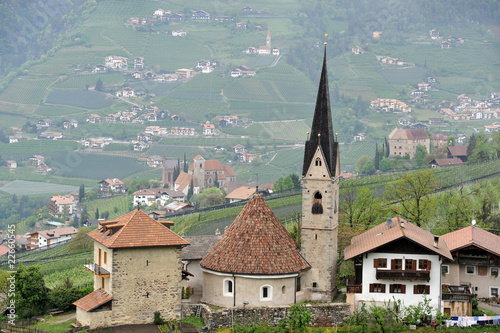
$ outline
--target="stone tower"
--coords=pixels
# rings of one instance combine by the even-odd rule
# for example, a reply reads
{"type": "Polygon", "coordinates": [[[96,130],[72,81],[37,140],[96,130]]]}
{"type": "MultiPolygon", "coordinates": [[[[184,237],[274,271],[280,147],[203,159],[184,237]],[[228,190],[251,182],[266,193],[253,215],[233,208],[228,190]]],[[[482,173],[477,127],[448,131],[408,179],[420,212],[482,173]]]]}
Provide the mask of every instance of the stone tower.
{"type": "Polygon", "coordinates": [[[268,31],[266,39],[266,45],[270,50],[271,48],[271,38],[270,29],[268,29],[268,31]]]}
{"type": "Polygon", "coordinates": [[[197,183],[200,188],[200,192],[204,189],[205,189],[205,160],[201,155],[197,155],[194,159],[194,165],[193,175],[196,180],[197,183]]]}
{"type": "Polygon", "coordinates": [[[332,123],[329,95],[326,53],[326,42],[325,44],[324,59],[310,136],[306,140],[305,147],[302,180],[303,185],[301,239],[301,253],[311,266],[311,270],[304,274],[301,282],[308,294],[309,300],[316,300],[331,301],[336,292],[336,275],[337,253],[339,190],[339,177],[340,171],[339,146],[335,139],[332,123]]]}

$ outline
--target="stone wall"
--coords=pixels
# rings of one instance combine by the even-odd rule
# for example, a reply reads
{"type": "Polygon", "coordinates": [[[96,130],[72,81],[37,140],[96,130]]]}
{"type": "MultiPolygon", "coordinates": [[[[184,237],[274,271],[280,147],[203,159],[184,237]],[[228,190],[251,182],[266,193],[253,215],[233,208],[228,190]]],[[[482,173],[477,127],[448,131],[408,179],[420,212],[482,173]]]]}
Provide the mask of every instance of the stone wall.
{"type": "MultiPolygon", "coordinates": [[[[226,327],[231,327],[236,321],[241,324],[244,323],[253,323],[256,321],[259,323],[267,323],[272,326],[276,326],[281,319],[289,316],[289,306],[275,307],[249,308],[244,309],[242,308],[227,308],[215,311],[205,304],[183,304],[183,317],[195,316],[197,311],[198,307],[202,307],[201,314],[206,324],[210,329],[211,323],[213,328],[226,327]]],[[[325,327],[345,324],[351,316],[349,304],[341,303],[326,303],[322,304],[307,305],[312,315],[312,326],[318,326],[325,327]]]]}

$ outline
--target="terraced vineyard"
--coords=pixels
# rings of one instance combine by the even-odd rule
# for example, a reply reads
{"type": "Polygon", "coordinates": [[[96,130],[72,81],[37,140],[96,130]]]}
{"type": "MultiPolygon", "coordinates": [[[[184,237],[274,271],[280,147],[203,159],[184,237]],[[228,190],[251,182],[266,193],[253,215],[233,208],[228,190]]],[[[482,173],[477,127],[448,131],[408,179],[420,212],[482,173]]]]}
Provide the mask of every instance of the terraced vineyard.
{"type": "Polygon", "coordinates": [[[84,204],[90,216],[94,217],[95,210],[99,208],[99,212],[109,212],[109,220],[114,219],[129,212],[131,209],[133,200],[133,196],[129,195],[123,195],[110,198],[105,198],[94,200],[90,202],[84,204]]]}
{"type": "Polygon", "coordinates": [[[0,154],[4,157],[28,157],[34,154],[42,154],[50,152],[65,151],[70,151],[75,149],[80,145],[76,142],[70,141],[44,140],[29,140],[25,141],[21,141],[16,143],[8,144],[0,143],[0,154]]]}
{"type": "Polygon", "coordinates": [[[248,134],[257,139],[262,138],[266,139],[269,138],[280,140],[292,141],[297,142],[305,142],[306,134],[311,128],[306,124],[304,120],[298,120],[296,121],[287,121],[269,122],[255,123],[251,125],[246,129],[248,134]]]}
{"type": "Polygon", "coordinates": [[[116,72],[112,72],[105,74],[80,74],[69,77],[56,85],[55,87],[59,89],[86,89],[87,85],[90,86],[95,86],[96,82],[100,79],[104,85],[121,85],[123,81],[123,74],[116,72]]]}
{"type": "Polygon", "coordinates": [[[57,77],[25,77],[21,76],[13,80],[6,90],[0,94],[0,100],[15,103],[36,105],[40,103],[44,98],[50,85],[57,80],[57,77]]]}

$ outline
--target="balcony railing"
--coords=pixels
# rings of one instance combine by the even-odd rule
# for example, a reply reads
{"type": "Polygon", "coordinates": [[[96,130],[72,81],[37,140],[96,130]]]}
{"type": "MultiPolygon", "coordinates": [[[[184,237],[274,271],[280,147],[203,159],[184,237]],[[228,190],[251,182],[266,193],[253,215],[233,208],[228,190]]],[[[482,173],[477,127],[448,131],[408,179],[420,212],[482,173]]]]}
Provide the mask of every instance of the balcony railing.
{"type": "Polygon", "coordinates": [[[421,280],[430,281],[430,271],[404,270],[383,270],[377,269],[376,275],[376,279],[387,280],[421,280]]]}
{"type": "Polygon", "coordinates": [[[103,276],[110,276],[110,272],[106,270],[97,264],[93,263],[95,264],[85,264],[84,267],[95,274],[102,277],[103,276]]]}
{"type": "Polygon", "coordinates": [[[455,293],[442,293],[442,300],[445,301],[451,301],[468,302],[472,302],[472,296],[471,294],[455,293]]]}
{"type": "Polygon", "coordinates": [[[362,285],[348,285],[347,288],[347,293],[362,293],[362,285]]]}

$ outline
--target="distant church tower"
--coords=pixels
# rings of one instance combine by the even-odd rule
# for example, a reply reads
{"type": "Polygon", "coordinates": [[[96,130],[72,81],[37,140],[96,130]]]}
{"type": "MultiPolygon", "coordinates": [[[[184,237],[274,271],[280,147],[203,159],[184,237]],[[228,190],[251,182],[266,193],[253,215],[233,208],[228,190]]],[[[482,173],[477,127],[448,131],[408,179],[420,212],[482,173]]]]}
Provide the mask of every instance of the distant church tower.
{"type": "Polygon", "coordinates": [[[335,139],[332,123],[329,94],[326,53],[326,42],[325,47],[323,65],[310,136],[305,143],[304,159],[302,177],[303,189],[302,198],[301,253],[311,266],[311,269],[304,274],[301,281],[302,286],[308,294],[307,299],[314,300],[331,301],[336,293],[337,238],[338,234],[339,177],[340,169],[339,146],[335,139]]]}
{"type": "Polygon", "coordinates": [[[268,31],[266,39],[266,45],[271,51],[271,37],[270,30],[268,27],[268,31]]]}
{"type": "Polygon", "coordinates": [[[168,184],[170,188],[174,188],[174,183],[175,179],[173,179],[174,170],[167,165],[167,161],[164,153],[163,157],[162,168],[162,187],[163,187],[167,184],[168,184]]]}

